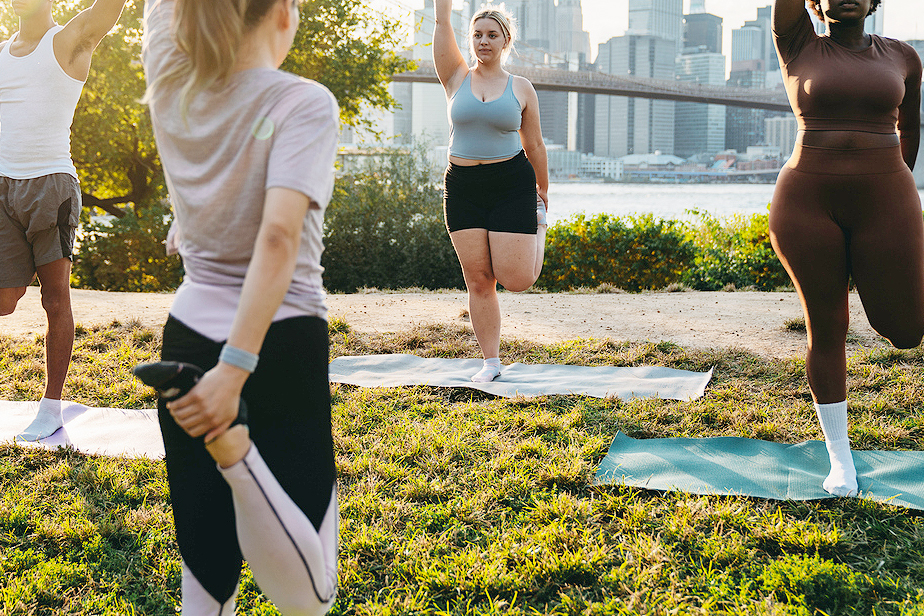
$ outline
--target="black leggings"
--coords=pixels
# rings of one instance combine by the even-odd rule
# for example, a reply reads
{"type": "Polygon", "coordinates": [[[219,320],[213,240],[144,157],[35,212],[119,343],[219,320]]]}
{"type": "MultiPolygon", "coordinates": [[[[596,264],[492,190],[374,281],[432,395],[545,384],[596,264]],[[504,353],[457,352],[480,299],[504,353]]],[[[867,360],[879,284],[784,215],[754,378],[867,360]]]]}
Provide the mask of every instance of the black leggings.
{"type": "Polygon", "coordinates": [[[774,248],[789,274],[802,300],[809,337],[807,371],[810,385],[818,402],[828,403],[846,400],[845,344],[848,325],[848,285],[851,275],[872,327],[898,348],[917,347],[924,332],[924,226],[921,203],[912,174],[902,158],[900,148],[896,147],[848,150],[798,146],[779,176],[770,211],[770,233],[774,248]]]}
{"type": "MultiPolygon", "coordinates": [[[[329,506],[336,477],[331,432],[330,395],[328,377],[328,333],[326,321],[316,317],[299,317],[273,323],[265,338],[257,368],[247,381],[242,394],[248,406],[250,435],[279,484],[318,530],[329,506]]],[[[200,439],[189,437],[175,422],[163,403],[159,402],[159,418],[165,446],[167,470],[179,548],[185,563],[212,597],[223,604],[235,591],[242,564],[242,556],[238,545],[231,491],[200,439]]],[[[205,370],[216,366],[222,345],[202,336],[170,316],[164,328],[162,359],[191,362],[205,370]]]]}

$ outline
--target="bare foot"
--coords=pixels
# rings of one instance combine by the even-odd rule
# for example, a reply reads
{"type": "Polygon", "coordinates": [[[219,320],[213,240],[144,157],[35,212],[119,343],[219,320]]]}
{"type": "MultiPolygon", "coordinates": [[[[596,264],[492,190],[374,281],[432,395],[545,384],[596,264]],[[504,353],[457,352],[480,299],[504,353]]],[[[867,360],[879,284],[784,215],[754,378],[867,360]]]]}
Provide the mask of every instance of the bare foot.
{"type": "Polygon", "coordinates": [[[234,465],[244,458],[251,446],[248,427],[242,423],[230,428],[215,438],[205,444],[207,451],[221,468],[227,468],[234,465]]]}

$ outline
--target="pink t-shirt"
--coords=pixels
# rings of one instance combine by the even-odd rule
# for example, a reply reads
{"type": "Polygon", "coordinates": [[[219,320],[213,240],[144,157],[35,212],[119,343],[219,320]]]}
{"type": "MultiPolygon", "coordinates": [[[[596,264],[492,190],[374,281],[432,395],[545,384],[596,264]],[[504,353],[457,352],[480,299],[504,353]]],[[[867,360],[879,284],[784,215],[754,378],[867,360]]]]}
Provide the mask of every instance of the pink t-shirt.
{"type": "MultiPolygon", "coordinates": [[[[322,85],[279,70],[253,69],[234,73],[225,86],[201,93],[193,99],[185,119],[180,114],[177,89],[167,85],[155,89],[150,106],[154,130],[179,230],[177,245],[187,273],[170,314],[205,336],[221,341],[227,337],[253,251],[267,190],[276,186],[305,193],[317,206],[306,213],[293,280],[275,320],[300,315],[326,317],[321,262],[324,211],[332,195],[339,124],[339,110],[333,95],[322,85]]],[[[174,0],[150,0],[146,2],[142,58],[149,85],[183,58],[170,33],[174,0]]]]}

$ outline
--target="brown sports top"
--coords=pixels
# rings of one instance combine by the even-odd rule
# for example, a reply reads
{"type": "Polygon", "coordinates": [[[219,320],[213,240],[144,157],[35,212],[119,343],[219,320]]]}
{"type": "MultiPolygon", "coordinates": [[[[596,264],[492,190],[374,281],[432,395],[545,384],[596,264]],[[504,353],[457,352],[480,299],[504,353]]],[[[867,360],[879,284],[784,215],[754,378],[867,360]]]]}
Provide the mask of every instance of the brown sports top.
{"type": "Polygon", "coordinates": [[[789,32],[774,32],[774,38],[781,65],[785,88],[800,129],[810,131],[828,130],[894,134],[899,120],[899,109],[907,92],[921,87],[921,59],[910,45],[897,40],[871,35],[871,47],[855,51],[842,46],[827,36],[817,36],[806,11],[789,32]]]}

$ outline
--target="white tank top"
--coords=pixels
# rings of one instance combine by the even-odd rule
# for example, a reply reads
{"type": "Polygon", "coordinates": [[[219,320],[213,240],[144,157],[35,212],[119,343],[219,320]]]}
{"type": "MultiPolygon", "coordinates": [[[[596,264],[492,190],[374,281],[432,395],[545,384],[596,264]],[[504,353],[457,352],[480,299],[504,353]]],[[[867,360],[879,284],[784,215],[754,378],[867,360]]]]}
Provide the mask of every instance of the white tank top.
{"type": "Polygon", "coordinates": [[[64,173],[78,177],[70,156],[70,129],[84,83],[66,74],[54,55],[53,38],[64,26],[55,26],[47,31],[33,52],[23,57],[10,55],[10,47],[17,34],[7,42],[0,51],[0,175],[14,179],[29,179],[57,173],[64,173]]]}

